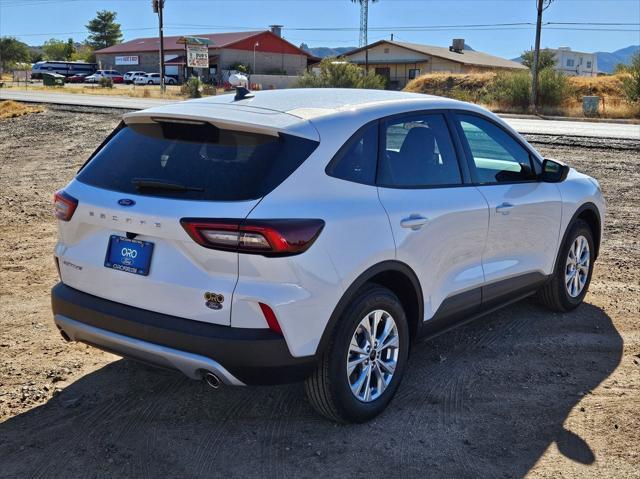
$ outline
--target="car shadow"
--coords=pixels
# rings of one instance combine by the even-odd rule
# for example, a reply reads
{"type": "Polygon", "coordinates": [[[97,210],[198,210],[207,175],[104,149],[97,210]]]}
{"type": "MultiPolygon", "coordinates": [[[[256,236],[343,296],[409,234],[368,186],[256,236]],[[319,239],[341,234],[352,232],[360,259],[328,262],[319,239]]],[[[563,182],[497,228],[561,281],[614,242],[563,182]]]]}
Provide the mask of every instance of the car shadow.
{"type": "Polygon", "coordinates": [[[413,347],[409,369],[394,401],[381,417],[362,425],[337,425],[321,418],[309,407],[301,384],[273,387],[222,388],[216,391],[173,373],[125,360],[116,361],[74,382],[47,403],[0,424],[0,477],[318,477],[523,477],[552,443],[569,460],[592,465],[599,458],[586,441],[564,426],[565,419],[579,401],[613,372],[621,360],[623,341],[604,311],[587,303],[568,314],[552,314],[529,299],[413,347]]]}

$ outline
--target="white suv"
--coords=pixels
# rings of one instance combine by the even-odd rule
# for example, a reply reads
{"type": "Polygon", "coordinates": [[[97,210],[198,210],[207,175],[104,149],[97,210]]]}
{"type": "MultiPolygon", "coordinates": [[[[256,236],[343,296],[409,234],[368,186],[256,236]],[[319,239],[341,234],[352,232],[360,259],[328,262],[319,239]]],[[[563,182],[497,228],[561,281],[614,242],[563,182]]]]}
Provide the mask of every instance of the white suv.
{"type": "MultiPolygon", "coordinates": [[[[146,74],[137,76],[133,80],[134,84],[139,85],[160,85],[160,73],[148,73],[146,74]]],[[[174,77],[169,77],[165,75],[165,83],[169,85],[173,85],[177,83],[174,77]]]]}
{"type": "Polygon", "coordinates": [[[195,379],[205,378],[210,385],[270,384],[304,380],[310,401],[319,412],[336,421],[366,421],[381,412],[392,398],[405,371],[411,342],[537,292],[544,304],[559,312],[578,307],[586,293],[602,235],[605,204],[597,181],[558,162],[545,159],[501,119],[478,106],[437,97],[399,92],[332,89],[296,89],[250,93],[242,89],[236,94],[172,104],[126,114],[123,121],[54,200],[60,235],[55,251],[61,282],[51,290],[55,322],[66,339],[85,342],[116,353],[178,370],[195,379]]]}
{"type": "Polygon", "coordinates": [[[123,76],[123,80],[125,84],[129,84],[134,83],[137,78],[140,77],[145,76],[148,74],[146,72],[142,71],[128,71],[130,72],[126,72],[123,76]]]}

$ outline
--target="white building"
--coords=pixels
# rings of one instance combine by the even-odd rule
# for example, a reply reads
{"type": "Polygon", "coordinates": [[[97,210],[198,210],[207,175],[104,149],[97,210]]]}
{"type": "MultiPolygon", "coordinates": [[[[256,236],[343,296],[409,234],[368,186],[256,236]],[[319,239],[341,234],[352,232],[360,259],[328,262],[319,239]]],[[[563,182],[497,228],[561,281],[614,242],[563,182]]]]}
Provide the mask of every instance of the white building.
{"type": "Polygon", "coordinates": [[[558,71],[570,76],[589,76],[593,77],[597,76],[598,71],[596,54],[573,51],[568,47],[560,47],[557,49],[547,49],[554,53],[556,63],[554,68],[558,71]]]}

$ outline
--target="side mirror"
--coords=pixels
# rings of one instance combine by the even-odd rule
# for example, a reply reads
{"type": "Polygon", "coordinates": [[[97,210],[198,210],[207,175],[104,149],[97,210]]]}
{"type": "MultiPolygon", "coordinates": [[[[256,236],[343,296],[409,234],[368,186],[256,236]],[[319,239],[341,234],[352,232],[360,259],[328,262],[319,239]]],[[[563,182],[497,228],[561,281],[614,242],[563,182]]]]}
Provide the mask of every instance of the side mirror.
{"type": "Polygon", "coordinates": [[[556,160],[544,159],[542,166],[541,180],[545,182],[556,183],[564,181],[567,178],[570,168],[565,164],[556,160]]]}

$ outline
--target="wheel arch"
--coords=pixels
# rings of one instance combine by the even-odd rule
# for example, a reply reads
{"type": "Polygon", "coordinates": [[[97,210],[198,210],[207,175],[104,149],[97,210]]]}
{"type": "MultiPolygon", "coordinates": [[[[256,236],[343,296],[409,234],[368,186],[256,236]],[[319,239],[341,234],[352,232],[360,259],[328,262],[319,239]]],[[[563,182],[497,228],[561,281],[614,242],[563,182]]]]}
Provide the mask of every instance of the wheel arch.
{"type": "Polygon", "coordinates": [[[581,205],[574,213],[567,225],[564,232],[556,254],[556,267],[558,262],[560,259],[560,253],[561,249],[565,244],[571,228],[577,219],[582,219],[588,224],[592,232],[594,241],[594,260],[597,259],[599,253],[601,238],[601,228],[602,224],[601,220],[601,216],[597,207],[594,203],[589,202],[581,205]]]}
{"type": "Polygon", "coordinates": [[[406,315],[409,327],[411,340],[418,337],[424,313],[424,302],[421,285],[417,276],[413,269],[406,264],[396,260],[388,260],[375,264],[366,270],[352,282],[343,295],[334,309],[326,326],[319,344],[316,354],[321,355],[326,348],[340,318],[350,303],[366,285],[375,284],[386,287],[398,296],[406,315]]]}

